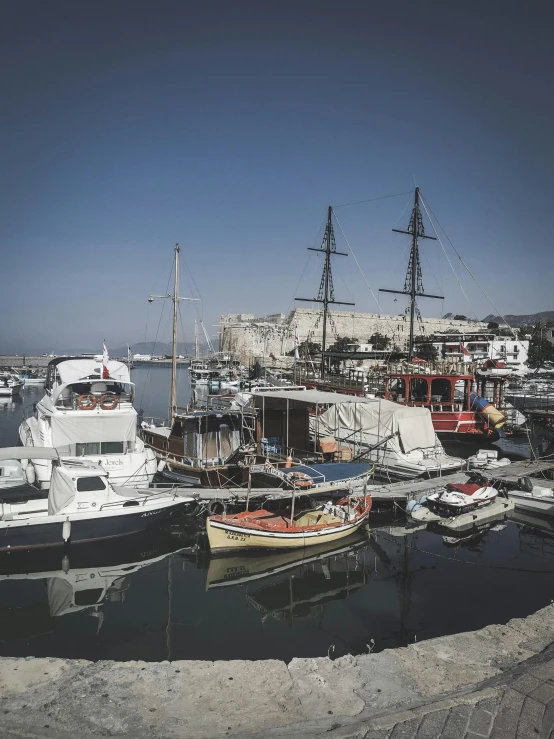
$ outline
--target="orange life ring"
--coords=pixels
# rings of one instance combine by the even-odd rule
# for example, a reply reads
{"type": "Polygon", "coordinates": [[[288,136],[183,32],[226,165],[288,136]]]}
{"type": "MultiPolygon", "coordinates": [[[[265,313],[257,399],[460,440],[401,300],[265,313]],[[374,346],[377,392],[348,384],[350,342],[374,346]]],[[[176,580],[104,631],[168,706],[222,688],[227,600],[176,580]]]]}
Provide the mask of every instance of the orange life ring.
{"type": "Polygon", "coordinates": [[[100,397],[99,404],[101,409],[106,410],[111,410],[117,408],[118,402],[118,398],[115,394],[111,393],[105,393],[100,397]]]}
{"type": "Polygon", "coordinates": [[[299,488],[307,488],[313,486],[313,480],[311,476],[305,473],[301,472],[293,471],[286,475],[287,480],[292,483],[294,487],[299,488]]]}
{"type": "Polygon", "coordinates": [[[77,400],[77,405],[80,410],[94,410],[97,405],[97,400],[95,396],[91,393],[84,393],[79,396],[77,400]]]}

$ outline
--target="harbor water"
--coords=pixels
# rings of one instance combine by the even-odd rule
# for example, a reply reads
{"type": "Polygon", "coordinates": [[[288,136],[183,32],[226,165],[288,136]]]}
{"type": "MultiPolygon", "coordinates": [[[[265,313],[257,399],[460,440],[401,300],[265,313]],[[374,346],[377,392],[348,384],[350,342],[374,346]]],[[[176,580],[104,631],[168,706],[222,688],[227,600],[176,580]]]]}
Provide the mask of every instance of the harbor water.
{"type": "MultiPolygon", "coordinates": [[[[206,551],[201,523],[194,519],[176,519],[159,532],[57,551],[0,553],[0,656],[68,657],[98,660],[256,659],[331,656],[376,651],[525,616],[550,603],[554,595],[554,520],[519,515],[458,540],[425,529],[406,531],[402,513],[374,511],[367,531],[326,548],[273,554],[211,558],[206,551]]],[[[137,388],[135,405],[148,417],[166,418],[169,398],[169,368],[147,364],[131,372],[137,388]]],[[[21,398],[0,401],[0,443],[5,447],[18,444],[18,428],[25,409],[42,396],[42,388],[25,390],[21,398]]],[[[187,368],[179,368],[178,405],[186,405],[190,398],[187,368]]],[[[471,451],[447,449],[467,456],[471,451]]]]}

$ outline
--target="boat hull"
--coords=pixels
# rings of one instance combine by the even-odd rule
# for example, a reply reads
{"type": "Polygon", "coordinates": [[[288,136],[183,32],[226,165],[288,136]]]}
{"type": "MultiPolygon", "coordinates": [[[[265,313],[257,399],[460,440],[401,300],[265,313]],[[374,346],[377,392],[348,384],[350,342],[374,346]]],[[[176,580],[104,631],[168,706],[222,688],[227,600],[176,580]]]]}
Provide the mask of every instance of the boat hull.
{"type": "Polygon", "coordinates": [[[554,515],[554,499],[543,499],[530,495],[520,494],[509,491],[508,496],[515,504],[516,508],[538,512],[540,513],[554,515]]]}
{"type": "Polygon", "coordinates": [[[184,506],[176,503],[172,505],[163,505],[157,508],[142,509],[128,513],[115,515],[78,517],[74,515],[64,516],[52,516],[54,520],[41,523],[30,520],[4,523],[0,527],[0,551],[6,551],[57,546],[71,545],[119,537],[138,533],[147,530],[161,522],[171,511],[184,506]],[[67,543],[63,537],[63,528],[67,517],[71,524],[70,538],[67,543]]]}
{"type": "Polygon", "coordinates": [[[258,549],[262,550],[273,549],[292,549],[334,542],[346,537],[358,530],[367,521],[369,510],[365,514],[356,519],[329,529],[306,531],[292,529],[288,532],[264,531],[233,525],[224,521],[214,521],[208,517],[206,525],[210,549],[215,553],[238,549],[258,549]]]}

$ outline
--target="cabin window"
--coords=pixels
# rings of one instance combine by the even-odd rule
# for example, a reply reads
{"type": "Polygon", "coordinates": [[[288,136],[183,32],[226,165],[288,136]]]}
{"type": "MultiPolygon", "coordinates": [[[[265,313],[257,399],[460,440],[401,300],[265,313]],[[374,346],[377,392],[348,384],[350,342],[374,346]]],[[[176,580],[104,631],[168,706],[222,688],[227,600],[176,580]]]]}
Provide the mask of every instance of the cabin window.
{"type": "Polygon", "coordinates": [[[469,400],[468,395],[468,381],[461,379],[455,382],[454,389],[454,398],[455,402],[459,403],[463,403],[463,407],[467,409],[469,400]]]}
{"type": "Polygon", "coordinates": [[[413,402],[426,402],[428,394],[428,383],[426,379],[420,378],[410,378],[410,400],[413,402]]]}
{"type": "Polygon", "coordinates": [[[126,450],[126,442],[120,441],[122,442],[98,442],[76,443],[76,447],[75,456],[84,456],[106,454],[123,454],[126,450]]]}
{"type": "Polygon", "coordinates": [[[406,384],[404,378],[390,378],[389,381],[389,395],[393,401],[402,401],[406,399],[406,384]]]}
{"type": "Polygon", "coordinates": [[[106,488],[104,481],[102,477],[81,477],[77,478],[76,485],[77,491],[82,492],[89,492],[105,490],[106,488]]]}
{"type": "Polygon", "coordinates": [[[446,378],[436,378],[432,380],[431,387],[431,402],[451,402],[450,393],[451,395],[451,382],[446,378]]]}

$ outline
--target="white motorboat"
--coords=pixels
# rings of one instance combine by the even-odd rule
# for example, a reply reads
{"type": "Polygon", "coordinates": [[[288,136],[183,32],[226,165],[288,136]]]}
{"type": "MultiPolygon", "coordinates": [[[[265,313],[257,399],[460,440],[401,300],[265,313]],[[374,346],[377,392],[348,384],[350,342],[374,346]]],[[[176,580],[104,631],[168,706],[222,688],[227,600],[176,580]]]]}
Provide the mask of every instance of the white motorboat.
{"type": "MultiPolygon", "coordinates": [[[[137,433],[137,414],[133,405],[134,385],[130,380],[129,369],[125,363],[101,358],[59,357],[51,360],[48,365],[44,397],[33,405],[33,413],[20,425],[19,434],[23,446],[58,448],[65,458],[86,458],[102,464],[109,474],[111,483],[123,485],[148,485],[153,479],[157,465],[153,451],[147,448],[137,433]]],[[[51,461],[37,457],[32,462],[36,476],[36,482],[43,489],[47,489],[50,483],[51,461]]]]}
{"type": "Polygon", "coordinates": [[[486,359],[483,366],[477,369],[477,376],[494,378],[507,377],[514,372],[512,368],[506,366],[502,361],[494,359],[486,359]]]}
{"type": "Polygon", "coordinates": [[[480,449],[476,454],[469,457],[467,461],[469,469],[480,469],[489,470],[505,466],[510,465],[511,461],[506,457],[498,459],[498,450],[480,449]]]}
{"type": "Polygon", "coordinates": [[[0,373],[0,397],[12,397],[15,395],[19,395],[24,386],[24,381],[16,375],[12,373],[2,372],[4,373],[0,373]]]}
{"type": "Polygon", "coordinates": [[[530,477],[519,478],[517,488],[508,490],[508,496],[515,504],[516,508],[534,511],[545,514],[554,515],[554,491],[552,488],[539,486],[534,484],[530,477]]]}
{"type": "MultiPolygon", "coordinates": [[[[60,460],[55,449],[41,449],[41,457],[50,459],[52,466],[52,478],[47,500],[36,498],[21,500],[9,495],[9,488],[0,493],[0,551],[82,543],[137,533],[146,530],[174,511],[197,501],[192,497],[185,497],[174,491],[151,492],[112,485],[105,470],[99,464],[86,460],[60,460]]],[[[0,449],[0,460],[26,459],[38,451],[17,447],[0,449]]]]}
{"type": "Polygon", "coordinates": [[[449,483],[441,490],[427,496],[427,506],[430,511],[440,516],[450,517],[471,512],[489,505],[495,501],[499,492],[485,480],[471,481],[467,483],[449,483]]]}

